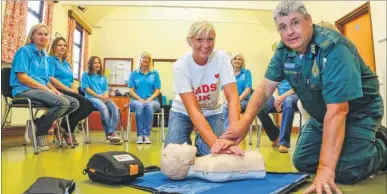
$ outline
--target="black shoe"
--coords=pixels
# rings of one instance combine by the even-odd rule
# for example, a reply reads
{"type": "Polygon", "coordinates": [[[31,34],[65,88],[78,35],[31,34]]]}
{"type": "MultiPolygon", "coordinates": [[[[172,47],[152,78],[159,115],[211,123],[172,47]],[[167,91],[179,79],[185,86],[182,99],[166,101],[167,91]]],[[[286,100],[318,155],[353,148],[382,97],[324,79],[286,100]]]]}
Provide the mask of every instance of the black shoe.
{"type": "MultiPolygon", "coordinates": [[[[386,147],[387,149],[387,131],[386,127],[382,126],[378,127],[378,128],[375,135],[377,136],[375,137],[379,139],[382,140],[386,147]]],[[[387,160],[386,163],[385,167],[380,170],[384,171],[387,171],[387,160]]]]}

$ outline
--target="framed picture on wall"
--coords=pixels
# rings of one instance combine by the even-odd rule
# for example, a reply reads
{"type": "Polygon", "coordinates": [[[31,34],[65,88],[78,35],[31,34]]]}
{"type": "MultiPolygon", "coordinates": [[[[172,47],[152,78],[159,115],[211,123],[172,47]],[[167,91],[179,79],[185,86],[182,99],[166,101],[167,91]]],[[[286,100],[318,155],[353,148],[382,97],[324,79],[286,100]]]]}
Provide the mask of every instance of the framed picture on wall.
{"type": "Polygon", "coordinates": [[[118,86],[126,87],[127,85],[128,79],[130,74],[133,69],[133,58],[104,58],[104,74],[106,77],[108,81],[109,86],[120,87],[118,86]]]}

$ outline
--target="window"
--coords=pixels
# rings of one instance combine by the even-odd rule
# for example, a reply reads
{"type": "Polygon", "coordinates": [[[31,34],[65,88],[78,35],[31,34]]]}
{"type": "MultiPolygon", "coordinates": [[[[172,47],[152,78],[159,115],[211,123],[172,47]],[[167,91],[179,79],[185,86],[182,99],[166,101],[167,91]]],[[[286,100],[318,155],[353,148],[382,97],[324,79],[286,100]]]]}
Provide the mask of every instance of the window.
{"type": "Polygon", "coordinates": [[[43,7],[44,1],[28,1],[28,6],[27,21],[26,34],[28,34],[31,27],[36,24],[42,22],[43,14],[43,7]]]}
{"type": "Polygon", "coordinates": [[[82,46],[83,40],[83,30],[82,26],[78,23],[77,24],[74,33],[73,52],[73,72],[74,78],[79,79],[80,79],[81,74],[83,71],[83,67],[81,63],[82,62],[83,44],[82,46]]]}

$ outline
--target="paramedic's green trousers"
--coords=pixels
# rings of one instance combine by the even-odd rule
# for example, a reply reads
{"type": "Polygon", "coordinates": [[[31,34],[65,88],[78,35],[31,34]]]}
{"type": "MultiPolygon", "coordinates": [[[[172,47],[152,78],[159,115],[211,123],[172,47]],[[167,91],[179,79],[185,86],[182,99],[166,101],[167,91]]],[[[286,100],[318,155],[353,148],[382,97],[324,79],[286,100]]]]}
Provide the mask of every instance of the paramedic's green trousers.
{"type": "MultiPolygon", "coordinates": [[[[361,115],[357,114],[354,119],[347,119],[346,126],[346,131],[342,149],[336,168],[336,182],[346,184],[353,184],[368,178],[370,176],[375,174],[386,165],[386,157],[387,159],[386,147],[381,139],[375,139],[375,133],[381,122],[381,117],[376,118],[366,115],[361,115]]],[[[312,173],[316,173],[319,162],[320,151],[322,143],[323,127],[322,123],[319,122],[312,118],[310,118],[301,131],[293,157],[293,163],[297,170],[301,172],[312,173]]]]}

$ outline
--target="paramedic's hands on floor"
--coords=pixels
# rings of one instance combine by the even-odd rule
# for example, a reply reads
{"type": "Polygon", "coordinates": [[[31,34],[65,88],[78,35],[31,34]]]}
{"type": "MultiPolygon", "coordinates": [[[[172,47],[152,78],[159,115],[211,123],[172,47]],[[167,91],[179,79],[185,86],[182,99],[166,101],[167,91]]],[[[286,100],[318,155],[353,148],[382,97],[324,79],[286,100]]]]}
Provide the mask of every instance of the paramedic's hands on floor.
{"type": "Polygon", "coordinates": [[[321,194],[325,193],[327,194],[331,194],[335,193],[338,194],[342,194],[342,193],[337,186],[334,181],[335,179],[335,171],[327,167],[319,167],[318,169],[312,185],[306,189],[303,193],[304,194],[314,193],[321,194]]]}

